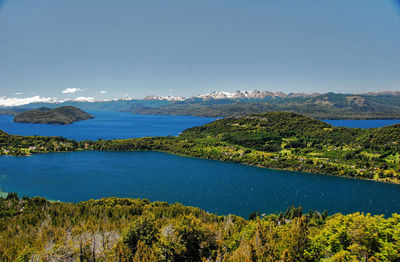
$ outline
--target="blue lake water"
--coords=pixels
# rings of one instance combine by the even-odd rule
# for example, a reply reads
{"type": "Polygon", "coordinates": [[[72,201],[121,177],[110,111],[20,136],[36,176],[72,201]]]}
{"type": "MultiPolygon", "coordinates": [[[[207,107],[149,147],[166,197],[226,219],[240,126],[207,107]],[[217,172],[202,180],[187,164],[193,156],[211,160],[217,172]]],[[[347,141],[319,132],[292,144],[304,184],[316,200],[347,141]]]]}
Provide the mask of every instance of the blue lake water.
{"type": "MultiPolygon", "coordinates": [[[[264,169],[231,163],[181,157],[157,152],[74,152],[65,153],[40,154],[29,157],[0,157],[0,188],[6,192],[17,192],[21,195],[40,196],[55,200],[74,202],[111,196],[139,198],[147,198],[153,201],[181,202],[186,205],[196,206],[220,214],[233,213],[247,217],[249,213],[256,210],[267,213],[283,211],[291,204],[304,206],[305,210],[312,209],[322,211],[326,208],[331,214],[337,212],[348,213],[358,211],[389,215],[394,212],[400,212],[400,186],[375,182],[321,175],[264,169]]],[[[95,115],[96,119],[78,122],[65,126],[13,123],[11,116],[0,115],[0,129],[12,134],[29,135],[63,136],[67,138],[79,140],[89,140],[154,136],[177,135],[186,128],[202,125],[215,120],[213,118],[182,116],[152,116],[113,112],[89,112],[95,115]]],[[[331,124],[337,126],[346,126],[367,128],[399,123],[399,120],[325,120],[331,124]]]]}
{"type": "Polygon", "coordinates": [[[400,123],[400,119],[381,119],[377,120],[322,120],[334,126],[350,127],[354,128],[358,127],[359,128],[376,128],[389,125],[398,124],[400,123]]]}
{"type": "MultiPolygon", "coordinates": [[[[13,123],[13,116],[4,115],[0,115],[0,129],[11,134],[22,135],[62,136],[71,139],[80,140],[87,140],[110,139],[119,138],[117,139],[150,136],[156,136],[177,135],[187,128],[203,125],[216,119],[217,118],[206,117],[155,115],[136,115],[122,112],[102,111],[90,111],[96,118],[89,120],[76,122],[70,125],[55,125],[39,124],[13,123]]],[[[400,123],[400,120],[391,119],[393,120],[322,120],[335,126],[370,128],[400,123]]]]}
{"type": "MultiPolygon", "coordinates": [[[[10,134],[23,135],[62,136],[69,139],[80,140],[116,139],[131,138],[149,136],[158,136],[177,135],[184,130],[191,127],[203,125],[217,119],[209,117],[177,116],[163,115],[136,115],[122,112],[102,111],[90,111],[96,118],[89,120],[76,122],[70,125],[55,125],[39,124],[17,123],[13,123],[13,116],[4,115],[0,115],[0,129],[10,134]]],[[[379,127],[392,124],[400,123],[400,120],[322,120],[336,126],[357,127],[364,128],[379,127]]]]}
{"type": "Polygon", "coordinates": [[[34,196],[38,195],[49,199],[74,202],[111,196],[141,198],[171,202],[177,202],[202,208],[208,211],[223,214],[233,213],[247,217],[249,213],[256,210],[267,213],[283,211],[290,205],[303,206],[305,210],[312,209],[322,211],[326,208],[330,214],[338,212],[347,213],[358,211],[369,212],[375,214],[389,214],[400,211],[400,186],[391,184],[321,175],[265,169],[232,163],[190,158],[156,152],[82,152],[39,154],[28,157],[0,157],[0,181],[3,191],[17,192],[21,195],[34,196]]]}
{"type": "Polygon", "coordinates": [[[18,123],[13,123],[13,116],[4,115],[0,115],[0,129],[10,134],[23,135],[62,136],[66,138],[83,141],[81,140],[115,139],[134,138],[136,137],[177,135],[184,130],[191,127],[203,125],[216,119],[215,118],[205,117],[179,116],[145,115],[136,115],[122,112],[100,111],[90,112],[96,118],[94,119],[76,122],[70,125],[56,125],[40,124],[18,123]]]}

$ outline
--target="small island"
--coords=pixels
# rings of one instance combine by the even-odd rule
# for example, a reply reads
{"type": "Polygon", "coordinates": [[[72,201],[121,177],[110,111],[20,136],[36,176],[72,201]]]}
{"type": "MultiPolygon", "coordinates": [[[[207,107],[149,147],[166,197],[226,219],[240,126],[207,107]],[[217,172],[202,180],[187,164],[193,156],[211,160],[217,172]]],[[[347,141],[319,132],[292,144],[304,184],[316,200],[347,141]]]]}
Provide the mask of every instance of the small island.
{"type": "Polygon", "coordinates": [[[71,124],[76,121],[80,121],[85,120],[92,119],[95,117],[87,113],[78,108],[71,106],[63,106],[56,108],[52,109],[45,107],[40,108],[27,111],[17,114],[14,118],[14,122],[19,123],[30,123],[51,124],[64,125],[71,124]]]}

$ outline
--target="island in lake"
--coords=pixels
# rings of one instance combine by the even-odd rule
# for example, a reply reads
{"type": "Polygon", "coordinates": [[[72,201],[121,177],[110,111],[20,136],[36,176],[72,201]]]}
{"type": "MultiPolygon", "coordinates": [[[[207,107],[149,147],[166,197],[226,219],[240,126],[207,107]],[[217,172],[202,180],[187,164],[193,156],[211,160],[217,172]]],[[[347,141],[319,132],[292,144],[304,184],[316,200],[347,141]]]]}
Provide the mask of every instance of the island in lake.
{"type": "Polygon", "coordinates": [[[46,108],[48,107],[43,107],[36,109],[27,111],[17,114],[14,118],[14,122],[21,123],[30,123],[53,124],[64,125],[68,124],[72,124],[73,122],[91,119],[95,117],[91,115],[80,109],[72,106],[63,106],[54,109],[46,108]]]}

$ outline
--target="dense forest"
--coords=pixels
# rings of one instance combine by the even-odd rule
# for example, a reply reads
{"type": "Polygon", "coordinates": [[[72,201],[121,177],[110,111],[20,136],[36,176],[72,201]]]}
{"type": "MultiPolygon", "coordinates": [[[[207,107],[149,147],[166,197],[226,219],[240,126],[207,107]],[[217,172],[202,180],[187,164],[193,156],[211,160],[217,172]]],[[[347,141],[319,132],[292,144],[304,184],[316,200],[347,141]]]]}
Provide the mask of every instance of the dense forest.
{"type": "Polygon", "coordinates": [[[304,215],[301,207],[289,207],[285,213],[264,215],[254,211],[247,220],[234,215],[218,216],[193,207],[187,207],[177,203],[173,204],[137,199],[108,198],[77,203],[50,202],[40,197],[30,198],[26,197],[20,198],[14,193],[9,193],[7,197],[0,199],[0,261],[7,261],[300,261],[400,261],[400,215],[395,214],[387,218],[357,213],[347,215],[337,214],[330,216],[325,212],[311,211],[304,215]]]}
{"type": "Polygon", "coordinates": [[[383,181],[396,183],[400,183],[400,124],[378,128],[369,129],[334,127],[326,123],[300,114],[280,112],[273,112],[262,114],[256,114],[240,117],[232,117],[218,120],[206,125],[185,130],[179,137],[150,137],[131,139],[120,139],[77,142],[60,137],[16,136],[0,132],[0,154],[17,155],[28,155],[34,153],[85,150],[119,150],[123,151],[140,150],[154,150],[196,157],[235,162],[263,167],[345,176],[383,181]]]}
{"type": "Polygon", "coordinates": [[[14,116],[14,122],[23,123],[30,123],[53,124],[59,124],[63,125],[66,124],[70,124],[76,121],[88,120],[95,117],[83,111],[78,108],[71,106],[63,106],[58,108],[50,109],[52,108],[43,107],[36,109],[26,111],[19,113],[14,116]]]}

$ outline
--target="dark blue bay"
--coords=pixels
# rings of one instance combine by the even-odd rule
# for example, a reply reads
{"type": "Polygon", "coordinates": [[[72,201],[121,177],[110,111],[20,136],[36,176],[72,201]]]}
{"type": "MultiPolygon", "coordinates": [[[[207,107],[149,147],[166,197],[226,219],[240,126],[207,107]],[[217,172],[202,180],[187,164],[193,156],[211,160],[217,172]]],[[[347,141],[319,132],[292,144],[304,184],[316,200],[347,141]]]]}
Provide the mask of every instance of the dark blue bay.
{"type": "Polygon", "coordinates": [[[0,157],[0,184],[4,192],[17,192],[21,195],[40,196],[55,200],[74,202],[112,196],[138,198],[171,202],[177,202],[202,208],[208,211],[223,214],[233,213],[247,217],[250,212],[257,210],[267,213],[283,211],[290,205],[303,206],[305,210],[312,209],[322,211],[326,208],[330,214],[338,212],[347,213],[359,211],[388,215],[395,212],[400,212],[400,186],[391,184],[321,175],[264,169],[231,163],[182,157],[158,152],[75,152],[71,153],[62,153],[40,154],[29,157],[0,157]]]}
{"type": "Polygon", "coordinates": [[[76,122],[70,125],[27,124],[23,123],[13,123],[13,116],[4,115],[0,115],[0,129],[10,134],[23,135],[63,136],[63,137],[76,140],[84,140],[112,139],[137,138],[135,137],[177,135],[184,130],[191,127],[203,125],[216,119],[215,118],[203,117],[180,116],[144,115],[136,115],[122,112],[100,111],[88,112],[95,116],[95,119],[76,122]]]}

